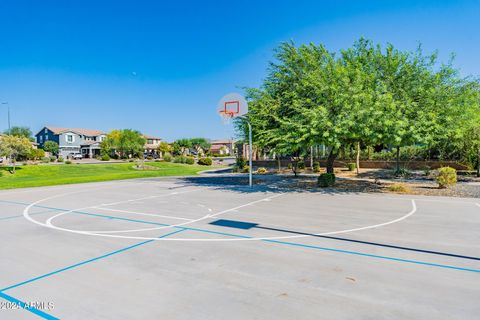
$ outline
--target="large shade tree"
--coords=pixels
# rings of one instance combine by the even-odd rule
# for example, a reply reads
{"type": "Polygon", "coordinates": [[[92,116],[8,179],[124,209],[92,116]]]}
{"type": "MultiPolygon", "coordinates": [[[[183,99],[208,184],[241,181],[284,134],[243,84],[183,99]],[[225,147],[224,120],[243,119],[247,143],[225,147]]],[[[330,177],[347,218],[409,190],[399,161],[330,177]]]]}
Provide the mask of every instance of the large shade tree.
{"type": "Polygon", "coordinates": [[[32,147],[31,142],[28,138],[8,135],[0,136],[0,156],[9,158],[12,165],[12,173],[16,173],[16,162],[19,157],[27,157],[30,153],[32,147]]]}
{"type": "MultiPolygon", "coordinates": [[[[451,64],[438,66],[436,54],[424,55],[420,47],[416,52],[402,52],[389,45],[384,49],[368,40],[360,39],[352,47],[337,54],[329,51],[322,45],[309,44],[295,47],[293,43],[284,43],[277,49],[275,62],[271,63],[267,76],[261,88],[246,90],[249,101],[249,112],[247,116],[253,127],[255,144],[275,151],[297,156],[314,144],[328,145],[327,172],[333,173],[333,164],[342,146],[355,145],[357,150],[357,163],[359,159],[360,145],[384,144],[396,147],[398,156],[401,147],[414,144],[433,144],[442,136],[455,135],[462,121],[462,108],[473,90],[466,92],[465,87],[469,82],[460,78],[451,64]]],[[[246,126],[240,121],[237,126],[244,134],[246,126]]]]}

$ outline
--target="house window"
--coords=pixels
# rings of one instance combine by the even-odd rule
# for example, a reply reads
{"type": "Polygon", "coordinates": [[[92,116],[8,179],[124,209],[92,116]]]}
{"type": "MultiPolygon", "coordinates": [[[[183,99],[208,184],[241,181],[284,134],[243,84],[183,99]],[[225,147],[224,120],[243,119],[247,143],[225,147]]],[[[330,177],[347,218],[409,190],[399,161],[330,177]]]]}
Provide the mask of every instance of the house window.
{"type": "Polygon", "coordinates": [[[44,131],[45,133],[46,135],[48,133],[48,129],[46,127],[44,131]]]}
{"type": "Polygon", "coordinates": [[[69,143],[73,143],[74,139],[73,135],[67,135],[66,137],[66,141],[69,143]]]}
{"type": "Polygon", "coordinates": [[[43,136],[39,136],[39,142],[42,143],[43,143],[43,136]]]}
{"type": "Polygon", "coordinates": [[[48,135],[45,135],[45,141],[49,140],[48,139],[48,135]]]}

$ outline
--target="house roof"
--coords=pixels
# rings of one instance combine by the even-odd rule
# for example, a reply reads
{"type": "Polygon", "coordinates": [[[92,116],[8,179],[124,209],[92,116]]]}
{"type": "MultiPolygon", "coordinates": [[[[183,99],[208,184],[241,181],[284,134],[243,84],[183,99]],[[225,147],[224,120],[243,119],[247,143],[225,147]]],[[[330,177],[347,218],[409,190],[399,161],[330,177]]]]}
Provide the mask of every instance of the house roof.
{"type": "MultiPolygon", "coordinates": [[[[96,136],[100,135],[105,134],[103,131],[97,130],[88,129],[76,128],[63,128],[46,126],[45,128],[46,128],[51,131],[56,135],[67,132],[72,132],[83,135],[88,136],[96,136]]],[[[43,129],[36,134],[38,135],[43,129]]]]}
{"type": "Polygon", "coordinates": [[[149,135],[144,135],[142,136],[146,139],[157,140],[162,140],[161,138],[149,135]]]}
{"type": "Polygon", "coordinates": [[[221,140],[213,140],[211,141],[211,145],[225,145],[234,143],[234,140],[228,139],[225,139],[221,140]]]}

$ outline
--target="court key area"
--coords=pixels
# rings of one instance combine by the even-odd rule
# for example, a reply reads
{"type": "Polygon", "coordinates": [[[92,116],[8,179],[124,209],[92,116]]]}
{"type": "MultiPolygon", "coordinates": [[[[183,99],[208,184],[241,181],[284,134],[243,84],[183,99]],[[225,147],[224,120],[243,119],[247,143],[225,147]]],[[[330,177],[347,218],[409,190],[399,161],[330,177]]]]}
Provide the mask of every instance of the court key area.
{"type": "Polygon", "coordinates": [[[480,200],[473,198],[445,198],[395,195],[317,192],[257,186],[253,188],[226,184],[215,184],[216,176],[201,179],[157,178],[0,191],[0,319],[477,319],[480,312],[480,200]]]}

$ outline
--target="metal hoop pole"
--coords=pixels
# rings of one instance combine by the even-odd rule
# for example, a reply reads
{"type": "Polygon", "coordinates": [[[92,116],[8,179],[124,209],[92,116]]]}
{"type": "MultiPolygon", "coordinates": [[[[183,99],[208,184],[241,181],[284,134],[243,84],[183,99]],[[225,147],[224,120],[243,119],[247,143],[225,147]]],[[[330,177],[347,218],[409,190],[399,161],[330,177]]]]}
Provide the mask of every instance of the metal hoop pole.
{"type": "Polygon", "coordinates": [[[252,187],[252,169],[253,171],[252,164],[252,160],[253,156],[252,151],[252,127],[249,121],[247,119],[246,123],[247,122],[249,129],[249,186],[252,187]]]}

